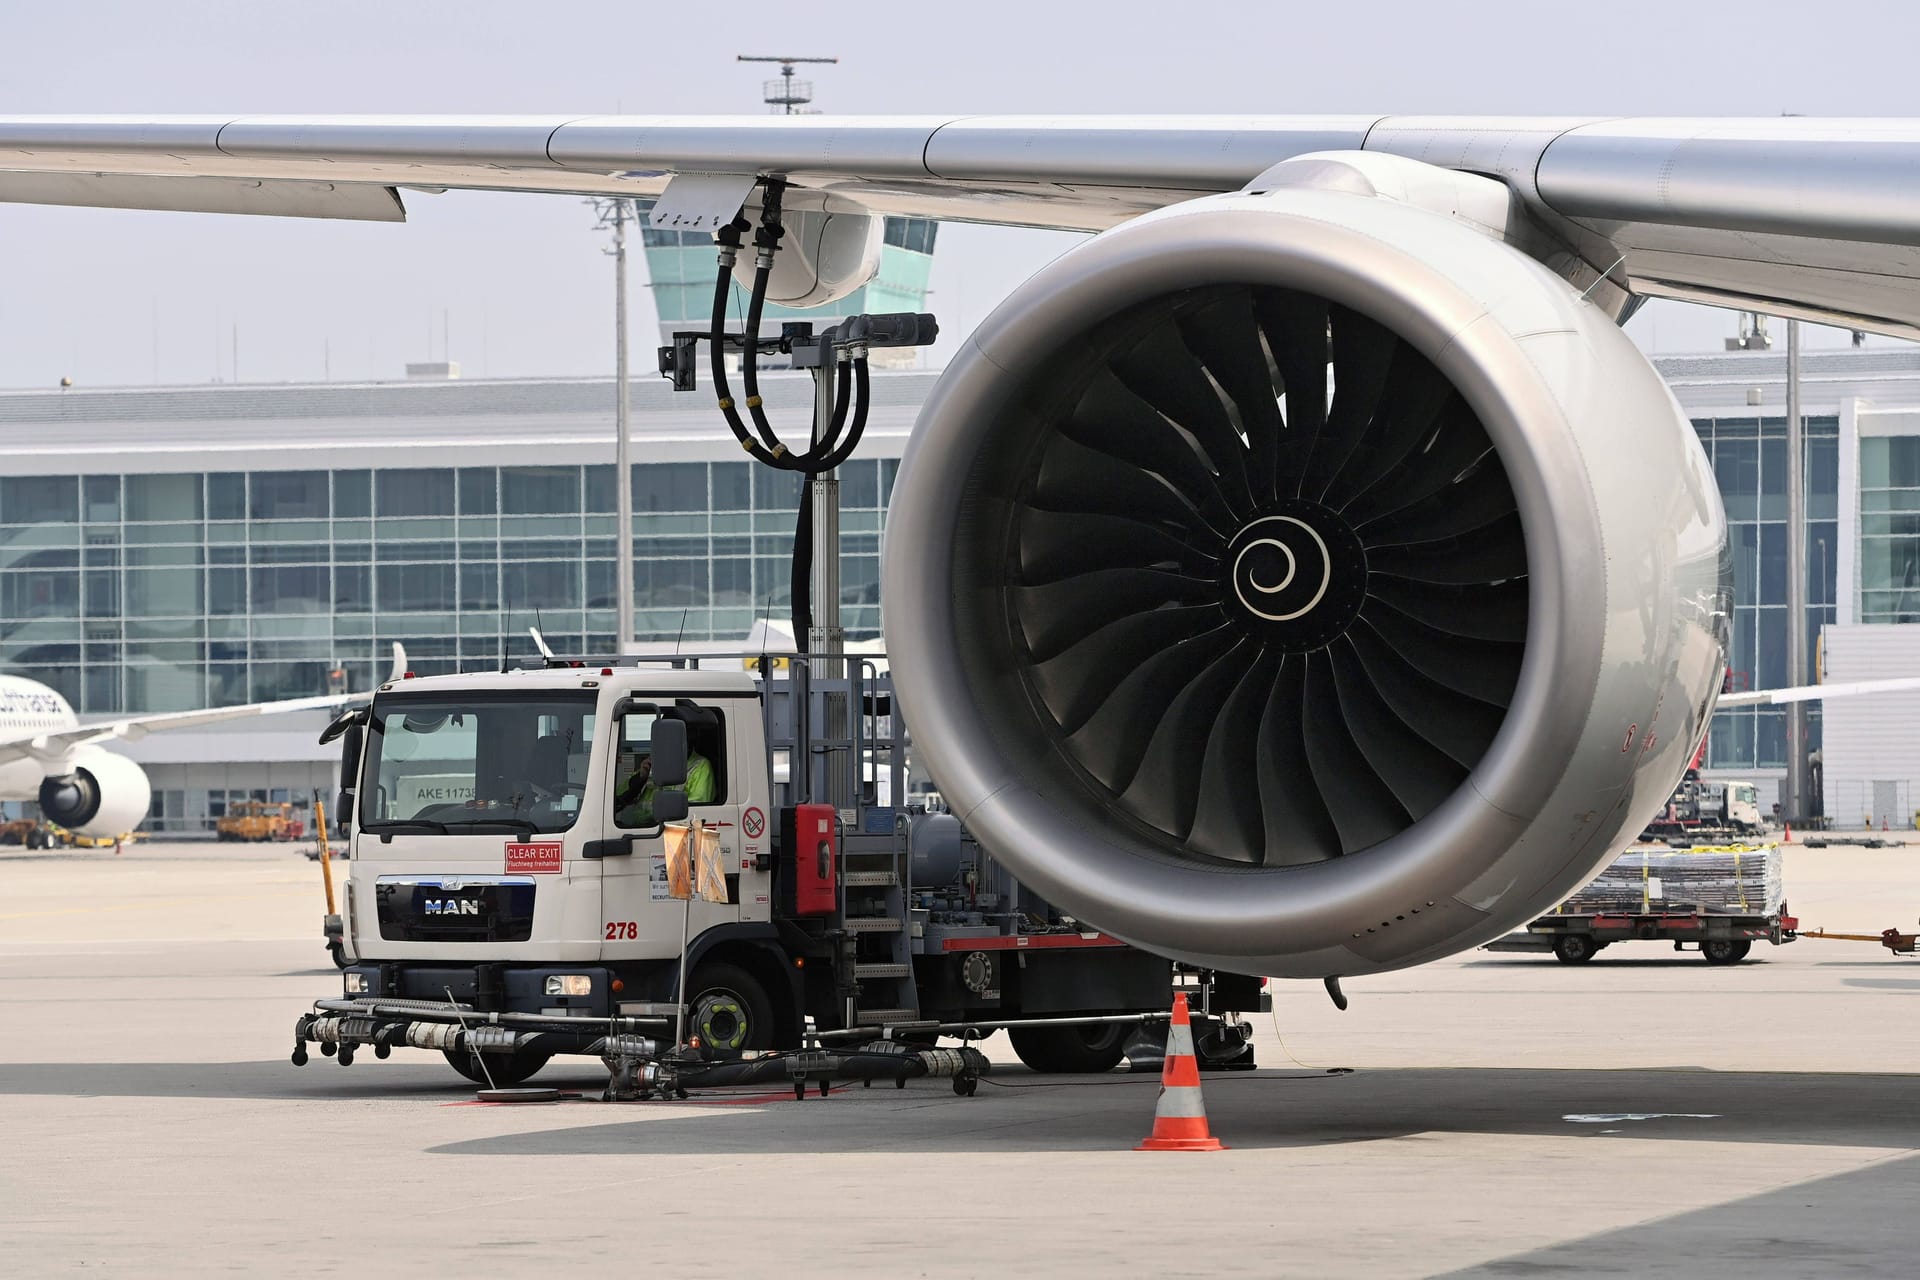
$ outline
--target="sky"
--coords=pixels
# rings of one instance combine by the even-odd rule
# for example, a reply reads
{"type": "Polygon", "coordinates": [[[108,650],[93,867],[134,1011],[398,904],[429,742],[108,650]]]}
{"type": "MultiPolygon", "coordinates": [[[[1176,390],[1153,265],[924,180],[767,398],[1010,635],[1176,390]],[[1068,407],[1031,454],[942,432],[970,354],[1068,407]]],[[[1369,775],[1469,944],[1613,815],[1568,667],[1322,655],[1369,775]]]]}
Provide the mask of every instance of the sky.
{"type": "MultiPolygon", "coordinates": [[[[690,5],[416,0],[66,1],[0,6],[0,46],[9,52],[0,113],[735,113],[759,109],[760,82],[777,69],[734,61],[736,53],[838,55],[838,65],[809,68],[819,107],[838,113],[1429,113],[1653,115],[1920,115],[1909,86],[1920,8],[1865,0],[1835,10],[1763,0],[1734,3],[1399,3],[1040,4],[977,0],[961,5],[690,5]]],[[[612,271],[590,209],[577,198],[502,194],[409,195],[405,226],[0,205],[0,387],[171,383],[394,379],[407,361],[452,357],[470,377],[606,375],[613,370],[612,271]]],[[[935,364],[1022,279],[1075,241],[1071,235],[954,225],[943,229],[929,304],[944,326],[935,364]]],[[[1656,302],[1628,325],[1641,346],[1657,352],[1716,350],[1736,326],[1727,312],[1656,302]]],[[[635,254],[636,369],[651,365],[644,267],[635,254]]],[[[1844,344],[1844,332],[1811,331],[1810,346],[1844,344]]]]}

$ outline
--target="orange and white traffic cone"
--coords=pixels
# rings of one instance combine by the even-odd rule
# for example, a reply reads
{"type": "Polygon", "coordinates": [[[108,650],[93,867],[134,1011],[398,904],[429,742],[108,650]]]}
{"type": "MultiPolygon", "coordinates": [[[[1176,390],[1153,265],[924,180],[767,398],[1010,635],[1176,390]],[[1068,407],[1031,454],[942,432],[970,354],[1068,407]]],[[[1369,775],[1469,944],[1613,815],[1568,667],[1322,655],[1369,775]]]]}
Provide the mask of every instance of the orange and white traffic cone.
{"type": "Polygon", "coordinates": [[[1209,1151],[1226,1149],[1208,1130],[1185,992],[1176,992],[1163,1063],[1163,1079],[1152,1131],[1134,1150],[1151,1151],[1209,1151]]]}
{"type": "Polygon", "coordinates": [[[1783,843],[1791,845],[1793,842],[1793,838],[1790,823],[1783,823],[1784,831],[1783,843]]]}

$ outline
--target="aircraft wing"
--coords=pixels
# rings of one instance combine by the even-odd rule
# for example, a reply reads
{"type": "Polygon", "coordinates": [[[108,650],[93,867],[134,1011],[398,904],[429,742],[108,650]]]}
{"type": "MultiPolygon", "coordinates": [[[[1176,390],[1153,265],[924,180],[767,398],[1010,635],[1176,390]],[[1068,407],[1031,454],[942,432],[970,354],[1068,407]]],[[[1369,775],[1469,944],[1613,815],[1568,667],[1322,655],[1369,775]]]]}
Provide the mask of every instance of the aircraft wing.
{"type": "Polygon", "coordinates": [[[1823,700],[1829,698],[1920,691],[1920,676],[1853,682],[1846,682],[1724,694],[1717,699],[1716,710],[1745,706],[1784,704],[1794,702],[1823,700]]]}
{"type": "Polygon", "coordinates": [[[717,117],[105,116],[0,118],[0,201],[385,220],[404,217],[400,193],[471,189],[652,197],[684,175],[777,176],[876,212],[1094,232],[1166,203],[1241,188],[1277,162],[1329,149],[1386,152],[1502,179],[1535,219],[1633,294],[1712,302],[1920,339],[1920,119],[1721,119],[1354,116],[1140,117],[717,117]]]}
{"type": "MultiPolygon", "coordinates": [[[[269,715],[337,707],[367,700],[371,694],[333,695],[175,712],[156,713],[93,722],[52,733],[34,733],[0,740],[0,763],[25,757],[56,764],[77,748],[115,740],[137,741],[152,733],[269,715]]],[[[393,645],[393,678],[398,679],[405,667],[405,650],[397,643],[393,645]]]]}

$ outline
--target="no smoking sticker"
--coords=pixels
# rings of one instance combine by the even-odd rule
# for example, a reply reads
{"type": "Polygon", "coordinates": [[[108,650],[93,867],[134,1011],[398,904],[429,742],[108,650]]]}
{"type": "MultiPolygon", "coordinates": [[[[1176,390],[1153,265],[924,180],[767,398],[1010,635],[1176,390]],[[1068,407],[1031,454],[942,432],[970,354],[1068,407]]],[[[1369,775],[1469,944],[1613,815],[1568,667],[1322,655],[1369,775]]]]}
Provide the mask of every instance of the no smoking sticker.
{"type": "Polygon", "coordinates": [[[759,807],[748,807],[742,815],[742,828],[746,837],[750,839],[757,839],[762,835],[765,829],[765,815],[759,807]]]}

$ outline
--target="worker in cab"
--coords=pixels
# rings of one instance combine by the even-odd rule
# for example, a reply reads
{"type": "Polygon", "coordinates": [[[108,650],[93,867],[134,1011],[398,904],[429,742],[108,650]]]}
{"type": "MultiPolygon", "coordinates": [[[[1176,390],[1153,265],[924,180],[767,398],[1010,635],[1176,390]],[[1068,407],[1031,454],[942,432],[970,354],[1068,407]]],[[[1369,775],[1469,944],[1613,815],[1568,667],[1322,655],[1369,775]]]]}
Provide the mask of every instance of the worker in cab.
{"type": "MultiPolygon", "coordinates": [[[[653,799],[660,789],[655,787],[650,778],[652,758],[648,755],[639,758],[634,768],[615,791],[616,824],[623,828],[645,828],[657,825],[653,813],[653,799]]],[[[713,803],[717,797],[715,771],[708,758],[695,750],[688,750],[686,783],[664,789],[685,792],[689,806],[713,803]]]]}

